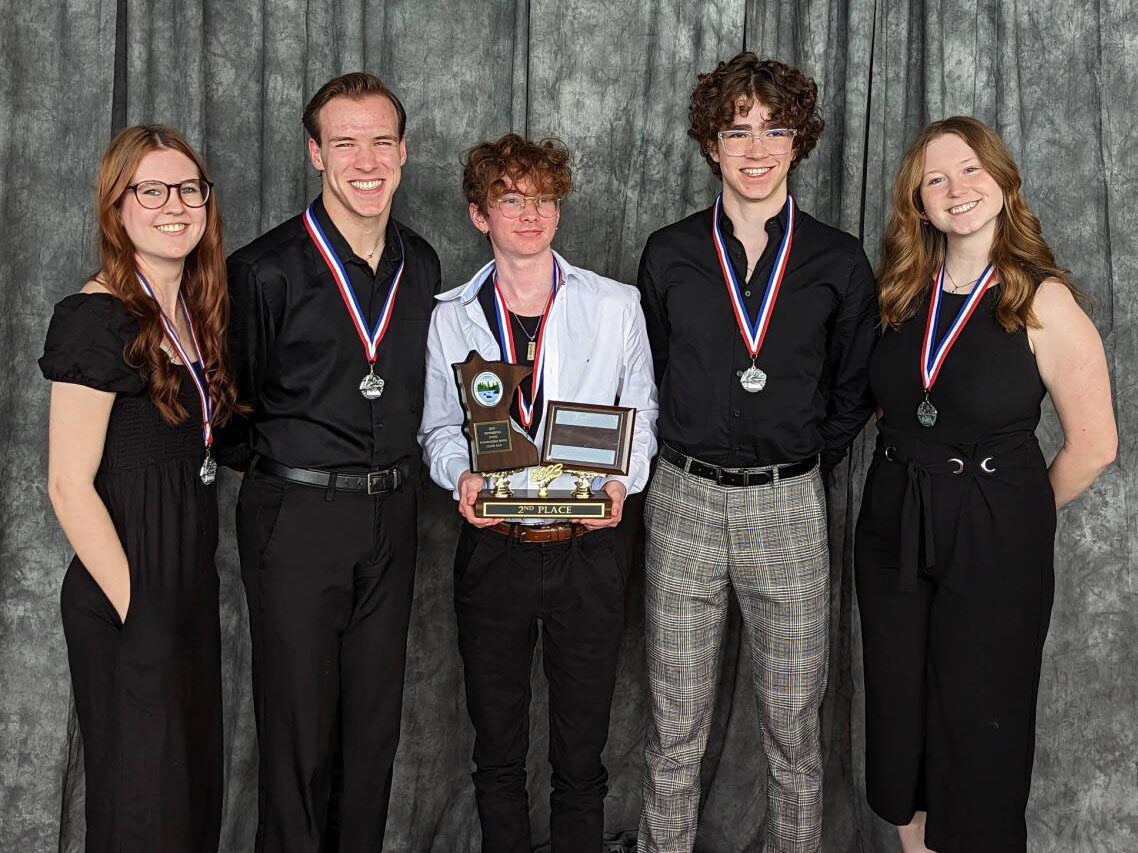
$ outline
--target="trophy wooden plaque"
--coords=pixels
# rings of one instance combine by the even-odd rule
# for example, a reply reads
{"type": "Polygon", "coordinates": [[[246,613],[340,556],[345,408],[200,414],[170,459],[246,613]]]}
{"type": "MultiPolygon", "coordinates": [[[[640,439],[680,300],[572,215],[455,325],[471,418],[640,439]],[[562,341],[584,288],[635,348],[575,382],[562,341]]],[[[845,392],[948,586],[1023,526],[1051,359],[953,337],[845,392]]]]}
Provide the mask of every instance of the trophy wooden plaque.
{"type": "Polygon", "coordinates": [[[537,448],[523,435],[516,432],[510,424],[510,407],[516,388],[532,374],[532,369],[523,365],[487,361],[476,351],[471,351],[465,361],[454,365],[462,402],[467,416],[465,430],[470,441],[471,471],[479,473],[506,472],[522,469],[539,464],[537,448]]]}
{"type": "Polygon", "coordinates": [[[605,491],[592,491],[591,483],[596,476],[627,473],[630,459],[635,409],[550,400],[546,409],[546,427],[540,458],[536,447],[510,424],[510,407],[515,390],[533,371],[527,366],[487,361],[473,350],[464,362],[453,365],[467,419],[465,430],[470,441],[471,471],[484,475],[491,482],[475,500],[475,514],[481,518],[526,519],[602,519],[611,516],[611,498],[605,491]],[[510,475],[529,467],[532,488],[510,488],[510,475]],[[550,489],[549,485],[563,474],[574,476],[574,488],[550,489]]]}

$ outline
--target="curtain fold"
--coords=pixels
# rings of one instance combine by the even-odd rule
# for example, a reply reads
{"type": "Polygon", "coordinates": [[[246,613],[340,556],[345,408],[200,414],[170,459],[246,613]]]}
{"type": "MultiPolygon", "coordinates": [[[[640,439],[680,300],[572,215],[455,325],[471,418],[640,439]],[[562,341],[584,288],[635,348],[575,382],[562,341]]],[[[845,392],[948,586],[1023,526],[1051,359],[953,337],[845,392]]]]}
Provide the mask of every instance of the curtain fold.
{"type": "MultiPolygon", "coordinates": [[[[46,500],[47,386],[35,368],[52,304],[81,285],[94,266],[92,197],[97,160],[117,127],[142,122],[171,123],[204,152],[217,187],[230,251],[298,211],[320,188],[306,153],[300,113],[315,89],[334,74],[361,68],[377,72],[408,108],[407,159],[395,214],[433,243],[443,260],[444,286],[458,285],[488,258],[488,246],[470,224],[460,185],[462,152],[508,130],[561,137],[574,155],[576,189],[565,205],[557,247],[577,265],[632,283],[644,240],[654,230],[712,202],[717,185],[687,133],[687,97],[698,73],[746,48],[796,64],[818,81],[826,133],[791,181],[804,210],[861,238],[875,261],[896,166],[908,140],[925,122],[956,113],[974,114],[1000,130],[1024,172],[1025,191],[1060,262],[1090,297],[1112,372],[1121,432],[1120,459],[1060,519],[1056,598],[1041,687],[1035,781],[1028,816],[1032,852],[1126,851],[1138,843],[1138,787],[1133,770],[1138,704],[1138,599],[1133,582],[1138,546],[1138,470],[1135,443],[1138,341],[1138,147],[1133,117],[1138,98],[1138,20],[1132,0],[848,0],[730,0],[590,3],[585,0],[388,0],[282,0],[235,3],[218,0],[64,0],[49,5],[5,3],[0,22],[0,363],[11,366],[0,382],[0,740],[0,850],[79,852],[84,844],[81,744],[73,714],[57,600],[70,552],[46,500]]],[[[458,521],[449,495],[425,483],[402,730],[386,849],[411,853],[465,853],[479,849],[470,762],[471,744],[452,606],[451,566],[458,521]]],[[[833,595],[830,682],[824,707],[826,851],[896,851],[895,833],[865,805],[860,637],[853,591],[852,532],[875,431],[870,426],[836,471],[829,488],[833,595]]],[[[759,850],[765,809],[765,775],[741,620],[732,609],[716,713],[704,767],[704,810],[698,851],[713,853],[759,850]]],[[[236,483],[222,476],[221,574],[227,781],[223,852],[251,850],[256,810],[256,750],[250,692],[248,623],[232,531],[236,483]]],[[[630,840],[638,822],[644,728],[649,714],[643,659],[643,578],[634,572],[606,761],[611,775],[605,825],[616,849],[630,840]]],[[[548,702],[538,651],[534,660],[529,779],[535,845],[548,840],[548,702]]],[[[1039,435],[1049,453],[1063,440],[1055,413],[1048,407],[1039,435]]]]}

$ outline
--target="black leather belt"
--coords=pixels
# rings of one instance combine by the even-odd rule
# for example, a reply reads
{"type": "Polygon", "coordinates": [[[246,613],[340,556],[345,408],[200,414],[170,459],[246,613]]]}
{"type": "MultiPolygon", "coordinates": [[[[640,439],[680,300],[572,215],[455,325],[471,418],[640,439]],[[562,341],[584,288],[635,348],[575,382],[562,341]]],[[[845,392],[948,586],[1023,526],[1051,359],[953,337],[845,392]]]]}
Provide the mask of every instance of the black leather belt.
{"type": "Polygon", "coordinates": [[[814,457],[791,464],[761,468],[726,468],[706,463],[677,451],[666,444],[661,444],[660,456],[670,463],[693,475],[713,481],[720,485],[731,486],[750,486],[771,484],[774,480],[776,471],[779,479],[786,479],[811,472],[818,464],[818,458],[814,457]]]}
{"type": "Polygon", "coordinates": [[[333,490],[364,492],[370,495],[382,494],[396,490],[407,480],[407,473],[398,465],[388,469],[368,472],[350,473],[301,468],[293,468],[263,457],[258,457],[251,466],[251,470],[305,485],[333,490]]]}

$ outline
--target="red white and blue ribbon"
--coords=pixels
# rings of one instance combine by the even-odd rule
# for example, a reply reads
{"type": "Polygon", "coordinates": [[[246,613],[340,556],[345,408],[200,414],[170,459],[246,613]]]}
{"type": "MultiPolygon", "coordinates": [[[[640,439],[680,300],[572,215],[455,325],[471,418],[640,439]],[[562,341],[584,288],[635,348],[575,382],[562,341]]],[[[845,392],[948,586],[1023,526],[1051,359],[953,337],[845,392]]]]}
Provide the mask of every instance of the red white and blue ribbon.
{"type": "Polygon", "coordinates": [[[722,193],[716,199],[713,211],[713,241],[739,329],[752,360],[756,358],[762,347],[788,263],[793,241],[796,207],[792,197],[788,195],[786,203],[787,223],[756,320],[752,323],[745,306],[740,286],[719,225],[722,208],[722,193]]]}
{"type": "Polygon", "coordinates": [[[930,301],[921,353],[921,373],[924,392],[931,391],[950,351],[978,306],[985,291],[994,283],[995,269],[992,265],[986,267],[967,299],[958,311],[951,325],[939,343],[934,342],[944,290],[945,265],[942,261],[930,301]]]}
{"type": "MultiPolygon", "coordinates": [[[[551,291],[544,310],[537,334],[534,367],[531,377],[529,398],[527,399],[524,389],[524,384],[518,388],[519,408],[523,427],[529,431],[534,419],[534,404],[542,384],[545,355],[544,341],[547,322],[562,282],[562,275],[558,262],[554,259],[551,291]]],[[[519,363],[507,307],[499,287],[496,269],[491,267],[490,274],[494,288],[496,315],[502,354],[506,361],[513,364],[519,363]]]]}
{"type": "MultiPolygon", "coordinates": [[[[136,270],[136,275],[144,290],[158,305],[161,319],[167,338],[175,349],[181,361],[187,368],[198,394],[201,406],[203,441],[208,452],[212,444],[212,426],[213,406],[208,389],[208,380],[205,375],[204,363],[201,364],[200,377],[198,370],[193,369],[193,361],[176,332],[174,325],[161,307],[152,287],[142,273],[136,270]]],[[[201,357],[201,351],[192,320],[187,308],[183,295],[179,293],[179,305],[189,329],[195,352],[201,357]]]]}
{"type": "Polygon", "coordinates": [[[387,297],[374,328],[369,330],[362,310],[343,264],[331,244],[315,215],[313,202],[306,210],[303,218],[306,229],[331,272],[363,346],[369,365],[374,365],[380,344],[389,326],[397,294],[406,263],[406,258],[401,237],[396,230],[400,243],[401,262],[393,277],[387,297]]]}

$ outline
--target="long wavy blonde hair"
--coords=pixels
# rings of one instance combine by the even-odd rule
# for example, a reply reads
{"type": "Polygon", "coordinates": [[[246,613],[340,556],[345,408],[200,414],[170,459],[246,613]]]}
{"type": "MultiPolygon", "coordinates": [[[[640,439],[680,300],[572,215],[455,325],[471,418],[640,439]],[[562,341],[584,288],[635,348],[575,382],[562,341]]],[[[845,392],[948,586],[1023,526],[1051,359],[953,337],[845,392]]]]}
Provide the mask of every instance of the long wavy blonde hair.
{"type": "MultiPolygon", "coordinates": [[[[200,156],[178,132],[161,125],[140,125],[126,128],[113,139],[100,163],[96,196],[101,268],[95,277],[123,303],[139,324],[139,333],[126,349],[127,362],[148,376],[148,394],[165,421],[172,425],[184,421],[188,414],[177,398],[182,376],[161,348],[165,335],[158,304],[144,292],[137,281],[135,251],[118,211],[129,193],[128,187],[143,157],[153,151],[173,149],[192,160],[202,178],[210,179],[200,156]]],[[[205,206],[206,222],[202,238],[185,260],[181,292],[193,321],[214,410],[214,425],[224,423],[232,412],[237,411],[235,383],[225,361],[225,337],[229,306],[221,219],[214,194],[210,195],[205,206]]]]}
{"type": "Polygon", "coordinates": [[[892,212],[883,235],[881,260],[876,274],[882,324],[894,328],[914,315],[924,294],[933,286],[933,277],[944,257],[946,236],[924,219],[920,195],[926,145],[939,136],[954,133],[966,142],[1003,192],[1005,204],[998,218],[990,256],[999,286],[996,318],[1008,333],[1039,325],[1031,307],[1037,287],[1044,279],[1055,279],[1068,287],[1077,298],[1083,298],[1070,280],[1068,271],[1057,266],[1054,254],[1042,236],[1040,224],[1021,194],[1021,175],[1001,137],[981,121],[968,116],[954,116],[927,125],[910,144],[902,158],[892,190],[892,212]]]}

